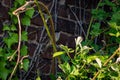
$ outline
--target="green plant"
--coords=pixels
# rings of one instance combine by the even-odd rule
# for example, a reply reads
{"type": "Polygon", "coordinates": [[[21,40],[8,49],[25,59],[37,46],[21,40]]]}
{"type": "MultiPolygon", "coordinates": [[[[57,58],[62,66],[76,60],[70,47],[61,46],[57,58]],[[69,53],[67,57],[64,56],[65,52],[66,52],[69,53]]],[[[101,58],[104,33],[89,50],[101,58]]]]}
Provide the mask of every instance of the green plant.
{"type": "Polygon", "coordinates": [[[59,64],[59,68],[63,71],[58,73],[59,74],[57,75],[62,77],[62,79],[67,80],[88,80],[92,79],[93,75],[94,76],[93,80],[97,77],[97,79],[117,79],[115,80],[119,79],[120,71],[119,73],[120,68],[119,70],[120,65],[111,60],[116,56],[114,55],[119,55],[120,48],[119,48],[115,51],[111,57],[107,56],[109,55],[104,55],[104,56],[98,53],[94,54],[90,54],[90,50],[93,49],[86,46],[84,46],[80,43],[82,42],[82,38],[80,37],[79,36],[76,40],[76,48],[74,49],[69,48],[66,46],[61,45],[60,48],[61,46],[62,51],[61,51],[54,53],[53,57],[61,56],[61,58],[62,64],[59,64]],[[74,54],[75,55],[70,55],[70,54],[74,54]],[[97,69],[98,71],[96,74],[97,69]],[[112,74],[113,72],[114,74],[114,75],[112,74]]]}
{"type": "MultiPolygon", "coordinates": [[[[0,65],[2,65],[1,69],[0,70],[1,73],[0,76],[1,79],[4,80],[8,79],[9,76],[9,80],[11,80],[12,77],[14,73],[15,73],[19,63],[20,63],[19,67],[24,69],[26,71],[28,70],[29,62],[30,61],[26,58],[28,57],[27,52],[28,54],[27,50],[27,46],[26,45],[22,45],[21,42],[24,42],[28,40],[27,33],[26,31],[21,31],[21,25],[17,25],[17,24],[21,24],[19,17],[17,15],[17,17],[12,14],[13,11],[17,9],[17,8],[25,3],[25,0],[15,0],[14,3],[13,8],[10,9],[9,13],[11,21],[11,23],[9,24],[5,24],[3,27],[3,31],[6,32],[7,35],[3,40],[5,44],[2,48],[1,46],[0,56],[1,54],[0,59],[0,63],[1,61],[0,65]],[[19,44],[18,45],[18,46],[15,45],[19,44]],[[16,27],[19,26],[18,28],[16,27]],[[17,62],[16,60],[17,57],[17,62]],[[18,20],[17,18],[18,17],[18,20]]],[[[31,25],[30,24],[30,20],[34,12],[34,10],[33,9],[26,11],[26,12],[22,19],[22,25],[27,26],[31,25]],[[24,21],[29,21],[27,22],[24,21]]],[[[18,77],[14,77],[15,79],[18,77]]]]}
{"type": "MultiPolygon", "coordinates": [[[[63,61],[63,63],[58,66],[63,70],[62,75],[60,72],[60,76],[65,79],[68,80],[72,80],[70,79],[77,80],[83,79],[87,80],[91,79],[93,80],[98,79],[109,79],[107,80],[113,79],[118,80],[119,78],[120,72],[120,68],[119,70],[120,65],[119,64],[115,62],[117,56],[119,59],[120,52],[120,48],[118,48],[118,44],[120,43],[120,29],[119,31],[120,23],[120,17],[119,19],[120,13],[120,9],[119,4],[120,6],[120,0],[116,0],[112,2],[113,1],[107,0],[103,0],[105,1],[100,0],[96,8],[92,10],[92,17],[90,23],[88,27],[87,34],[85,37],[85,42],[84,40],[81,44],[81,39],[76,41],[76,47],[74,51],[74,56],[72,59],[68,53],[72,53],[68,51],[70,50],[71,51],[67,46],[61,47],[64,50],[59,52],[54,53],[53,57],[60,56],[61,54],[61,58],[63,61]],[[91,48],[86,47],[86,45],[92,48],[92,49],[89,53],[89,49],[91,48]],[[94,40],[97,40],[95,43],[94,40]],[[78,46],[78,42],[80,43],[78,46]],[[114,75],[112,74],[113,72],[114,74],[114,75]],[[69,52],[66,52],[67,51],[69,52]]],[[[73,49],[71,50],[73,51],[73,49]]]]}
{"type": "MultiPolygon", "coordinates": [[[[40,13],[40,15],[44,24],[45,28],[50,39],[53,46],[53,50],[56,51],[55,36],[53,35],[55,35],[53,23],[52,18],[46,6],[41,2],[35,1],[37,0],[33,1],[29,1],[27,2],[24,0],[16,0],[14,3],[14,7],[10,10],[9,14],[12,20],[11,24],[9,25],[4,25],[3,30],[6,31],[7,31],[8,35],[4,40],[5,44],[6,44],[5,47],[1,48],[1,58],[4,58],[5,57],[5,59],[1,59],[2,62],[6,61],[5,62],[5,63],[1,63],[5,69],[3,71],[1,68],[1,72],[7,72],[3,74],[0,74],[0,78],[4,80],[6,80],[9,74],[10,74],[9,78],[7,79],[11,80],[14,74],[17,70],[18,66],[21,68],[22,68],[26,71],[28,70],[29,64],[29,60],[26,58],[28,57],[27,52],[28,52],[27,47],[26,45],[22,45],[22,43],[20,42],[26,41],[28,40],[27,36],[27,32],[22,30],[22,27],[25,26],[30,26],[30,20],[32,17],[34,13],[34,8],[36,4],[38,8],[38,10],[40,13]],[[44,8],[49,17],[47,20],[50,19],[50,26],[51,24],[50,31],[47,25],[46,18],[44,16],[42,11],[40,7],[42,6],[42,8],[44,8]],[[24,14],[20,20],[20,14],[22,13],[24,14]],[[10,62],[8,65],[9,65],[7,69],[6,67],[6,62],[7,63],[10,62]],[[2,53],[6,55],[6,56],[2,56],[2,53]],[[13,70],[12,72],[9,68],[13,69],[13,70]],[[16,44],[18,44],[16,50],[16,44]],[[18,25],[18,30],[17,28],[17,23],[18,25]],[[16,60],[17,57],[17,62],[16,60]],[[18,34],[17,32],[18,31],[18,34]],[[13,66],[15,67],[12,67],[13,66]]],[[[52,63],[54,64],[54,62],[52,63]]],[[[52,66],[54,67],[54,65],[52,66]]],[[[16,76],[18,75],[14,75],[16,76]]],[[[18,77],[14,77],[16,78],[18,77]]]]}

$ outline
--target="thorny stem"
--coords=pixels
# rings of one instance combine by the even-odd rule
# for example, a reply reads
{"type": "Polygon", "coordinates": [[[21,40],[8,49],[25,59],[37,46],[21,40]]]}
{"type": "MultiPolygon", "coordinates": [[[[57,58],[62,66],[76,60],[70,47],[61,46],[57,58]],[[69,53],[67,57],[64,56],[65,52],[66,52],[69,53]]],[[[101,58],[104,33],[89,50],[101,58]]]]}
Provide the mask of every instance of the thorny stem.
{"type": "Polygon", "coordinates": [[[15,66],[8,80],[11,80],[13,75],[14,75],[15,72],[19,63],[20,59],[20,53],[21,41],[21,24],[19,16],[19,14],[16,14],[16,15],[18,19],[19,32],[19,36],[18,43],[17,52],[18,52],[16,65],[15,66]]]}
{"type": "MultiPolygon", "coordinates": [[[[94,19],[95,18],[91,17],[90,23],[87,30],[86,40],[87,40],[90,32],[90,29],[92,25],[94,19]]],[[[99,7],[99,4],[103,1],[101,0],[100,0],[96,8],[96,11],[99,7]]]]}
{"type": "MultiPolygon", "coordinates": [[[[103,65],[104,66],[106,66],[109,61],[113,58],[114,58],[115,55],[119,52],[120,52],[120,47],[112,54],[114,55],[112,55],[107,59],[103,65]]],[[[93,80],[97,79],[96,78],[99,74],[101,70],[99,70],[92,79],[93,80]]]]}

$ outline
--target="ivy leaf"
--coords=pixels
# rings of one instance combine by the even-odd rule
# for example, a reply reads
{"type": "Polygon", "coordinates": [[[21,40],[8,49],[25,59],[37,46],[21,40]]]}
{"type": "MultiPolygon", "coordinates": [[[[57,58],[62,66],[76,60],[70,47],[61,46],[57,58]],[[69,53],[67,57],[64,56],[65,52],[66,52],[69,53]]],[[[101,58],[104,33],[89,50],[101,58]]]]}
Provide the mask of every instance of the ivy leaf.
{"type": "Polygon", "coordinates": [[[11,28],[7,25],[4,25],[3,30],[4,31],[9,31],[10,29],[11,28]]]}
{"type": "Polygon", "coordinates": [[[107,5],[112,7],[116,5],[112,2],[108,0],[105,0],[105,2],[107,5]]]}
{"type": "Polygon", "coordinates": [[[23,69],[26,71],[28,71],[29,64],[29,60],[28,59],[24,59],[23,62],[23,69]]]}
{"type": "Polygon", "coordinates": [[[27,15],[28,15],[31,19],[33,15],[35,10],[33,8],[28,10],[24,13],[27,15]]]}
{"type": "Polygon", "coordinates": [[[105,20],[107,17],[108,15],[109,14],[105,12],[105,11],[101,9],[97,10],[98,9],[93,9],[92,12],[94,18],[100,20],[105,20]]]}
{"type": "Polygon", "coordinates": [[[18,42],[18,34],[14,33],[12,33],[11,32],[10,37],[6,38],[4,38],[4,41],[8,47],[9,48],[11,48],[12,45],[18,42]]]}
{"type": "Polygon", "coordinates": [[[14,24],[17,24],[18,22],[18,20],[16,16],[12,16],[12,20],[14,24]]]}
{"type": "Polygon", "coordinates": [[[27,41],[28,39],[27,33],[28,34],[26,31],[22,31],[21,38],[22,41],[27,41]]]}
{"type": "Polygon", "coordinates": [[[60,51],[59,52],[55,52],[53,55],[53,57],[56,57],[61,55],[65,53],[66,52],[60,51]]]}
{"type": "Polygon", "coordinates": [[[120,20],[120,11],[117,12],[112,15],[112,20],[116,21],[119,20],[120,20]]]}
{"type": "Polygon", "coordinates": [[[16,31],[17,29],[15,25],[11,25],[11,31],[16,31]]]}
{"type": "Polygon", "coordinates": [[[0,78],[2,78],[2,80],[7,80],[7,77],[9,73],[9,69],[8,71],[6,68],[2,68],[1,67],[2,71],[0,69],[1,74],[0,72],[0,78]]]}
{"type": "Polygon", "coordinates": [[[16,0],[20,5],[24,4],[26,0],[16,0]]]}
{"type": "Polygon", "coordinates": [[[21,21],[23,25],[28,26],[30,26],[30,18],[28,16],[24,16],[26,17],[23,17],[21,21]]]}
{"type": "Polygon", "coordinates": [[[1,47],[0,50],[0,57],[4,56],[3,55],[2,53],[3,49],[1,47]]]}
{"type": "Polygon", "coordinates": [[[93,36],[97,36],[101,33],[100,24],[101,23],[96,23],[92,25],[92,29],[94,29],[89,33],[93,36]]]}
{"type": "Polygon", "coordinates": [[[0,66],[1,64],[0,69],[0,78],[2,78],[2,80],[6,80],[9,73],[9,69],[8,71],[5,67],[6,63],[5,61],[0,61],[0,66]]]}
{"type": "Polygon", "coordinates": [[[29,48],[25,45],[22,46],[20,52],[21,50],[21,56],[26,56],[28,52],[27,48],[28,49],[29,48]]]}

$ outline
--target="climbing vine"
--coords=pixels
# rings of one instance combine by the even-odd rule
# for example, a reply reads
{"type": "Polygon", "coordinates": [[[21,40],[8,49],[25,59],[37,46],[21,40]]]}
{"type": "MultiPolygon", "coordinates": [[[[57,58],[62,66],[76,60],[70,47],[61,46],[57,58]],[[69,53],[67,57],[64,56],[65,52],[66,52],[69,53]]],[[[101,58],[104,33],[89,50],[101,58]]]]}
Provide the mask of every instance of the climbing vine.
{"type": "MultiPolygon", "coordinates": [[[[6,31],[8,35],[4,40],[5,45],[2,49],[1,47],[1,52],[3,52],[3,54],[7,54],[3,68],[4,67],[6,69],[6,73],[7,71],[9,72],[4,74],[7,74],[3,76],[1,73],[0,77],[4,80],[6,80],[8,77],[8,80],[11,80],[15,73],[18,67],[19,68],[24,69],[26,72],[28,69],[29,65],[28,54],[27,56],[28,52],[27,47],[24,43],[23,45],[22,42],[28,41],[27,32],[25,31],[23,31],[23,26],[27,26],[26,27],[30,26],[30,22],[35,10],[34,9],[34,8],[37,4],[38,10],[40,13],[40,15],[44,24],[44,26],[50,39],[53,46],[53,50],[56,51],[55,36],[53,21],[51,16],[46,6],[41,2],[35,1],[37,0],[33,1],[17,0],[14,3],[14,7],[10,10],[9,14],[11,18],[11,22],[12,21],[10,25],[4,25],[3,30],[4,31],[6,31]],[[45,19],[41,9],[40,7],[44,8],[49,17],[49,18],[45,19]],[[9,65],[12,64],[13,64],[14,67],[10,67],[12,71],[11,72],[9,68],[6,68],[7,64],[7,62],[10,62],[9,65]],[[50,19],[50,25],[51,25],[50,29],[48,28],[47,21],[49,19],[50,19]],[[4,53],[4,51],[6,52],[10,52],[8,53],[4,53]],[[25,15],[20,15],[23,14],[25,15]],[[16,47],[17,44],[17,49],[16,47]]],[[[54,60],[53,61],[52,63],[53,67],[54,70],[52,71],[56,70],[54,68],[55,64],[54,66],[54,60]]],[[[4,72],[4,70],[1,70],[1,72],[4,72]]],[[[3,58],[2,56],[1,58],[3,58]]],[[[54,75],[54,72],[53,73],[54,75]]]]}

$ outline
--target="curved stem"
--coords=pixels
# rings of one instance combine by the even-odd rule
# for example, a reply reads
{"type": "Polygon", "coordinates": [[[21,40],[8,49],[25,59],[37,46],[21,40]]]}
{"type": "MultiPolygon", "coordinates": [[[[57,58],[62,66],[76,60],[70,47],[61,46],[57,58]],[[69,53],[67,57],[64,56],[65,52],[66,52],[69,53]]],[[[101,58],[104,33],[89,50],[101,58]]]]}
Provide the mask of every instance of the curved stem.
{"type": "Polygon", "coordinates": [[[58,50],[56,49],[55,38],[54,36],[55,36],[55,32],[54,32],[54,25],[53,25],[53,21],[51,17],[51,16],[47,8],[43,3],[41,3],[36,0],[34,0],[38,8],[38,11],[39,11],[41,17],[45,28],[49,37],[52,43],[54,52],[56,52],[58,50]],[[44,19],[43,13],[41,7],[39,5],[40,4],[42,7],[44,7],[45,10],[48,14],[50,17],[51,30],[52,30],[52,37],[51,34],[47,25],[45,18],[44,19]],[[39,3],[39,4],[38,3],[39,3]]]}
{"type": "Polygon", "coordinates": [[[18,43],[17,52],[18,52],[16,65],[15,66],[8,80],[11,80],[13,75],[14,75],[15,72],[19,63],[20,59],[20,53],[21,41],[21,25],[20,21],[19,14],[16,15],[18,19],[19,29],[19,36],[18,43]]]}

